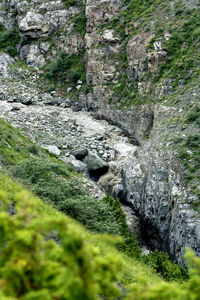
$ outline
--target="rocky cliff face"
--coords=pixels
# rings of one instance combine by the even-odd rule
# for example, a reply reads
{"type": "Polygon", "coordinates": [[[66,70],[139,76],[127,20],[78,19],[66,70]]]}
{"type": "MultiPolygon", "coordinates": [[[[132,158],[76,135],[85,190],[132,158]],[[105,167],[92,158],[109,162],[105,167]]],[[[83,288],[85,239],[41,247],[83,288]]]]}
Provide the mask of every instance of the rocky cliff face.
{"type": "MultiPolygon", "coordinates": [[[[46,67],[53,62],[54,71],[60,82],[63,78],[60,74],[62,63],[60,53],[65,53],[75,60],[70,81],[66,71],[64,75],[64,91],[68,102],[73,100],[79,109],[94,110],[95,117],[106,120],[120,127],[123,133],[129,137],[129,141],[136,146],[137,150],[126,166],[111,164],[109,173],[99,180],[103,187],[132,205],[147,227],[146,234],[152,245],[165,250],[175,259],[182,264],[182,254],[187,244],[200,254],[199,203],[199,167],[199,131],[200,117],[198,80],[199,76],[199,0],[152,1],[114,0],[61,1],[39,0],[30,1],[10,0],[0,0],[0,22],[4,27],[0,28],[4,40],[9,33],[15,43],[18,56],[39,73],[43,73],[46,67]],[[84,63],[86,73],[80,78],[80,74],[79,66],[84,63]],[[13,28],[16,36],[10,33],[13,28]],[[57,63],[60,58],[61,66],[57,63]]],[[[0,70],[5,79],[7,65],[17,62],[17,57],[10,59],[5,53],[1,58],[0,70]]],[[[2,44],[0,49],[10,54],[10,49],[2,44]]],[[[9,92],[4,89],[4,94],[9,92]]],[[[65,67],[68,66],[65,59],[65,67]]]]}

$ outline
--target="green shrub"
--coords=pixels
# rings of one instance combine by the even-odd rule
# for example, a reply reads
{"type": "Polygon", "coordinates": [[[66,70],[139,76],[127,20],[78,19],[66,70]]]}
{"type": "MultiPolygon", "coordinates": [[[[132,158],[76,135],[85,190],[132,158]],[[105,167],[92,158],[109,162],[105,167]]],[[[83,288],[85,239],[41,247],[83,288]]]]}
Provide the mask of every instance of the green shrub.
{"type": "Polygon", "coordinates": [[[68,83],[73,85],[76,84],[79,79],[80,79],[85,82],[85,69],[84,54],[82,53],[79,55],[70,55],[64,52],[60,52],[60,53],[57,58],[57,59],[47,66],[45,73],[46,78],[63,83],[68,83]]]}
{"type": "Polygon", "coordinates": [[[166,253],[162,252],[158,252],[157,250],[145,256],[143,256],[142,260],[149,265],[159,274],[166,280],[169,281],[181,281],[181,282],[187,279],[188,279],[188,274],[185,268],[170,261],[169,257],[166,253]]]}
{"type": "Polygon", "coordinates": [[[153,285],[149,284],[147,280],[141,279],[140,284],[132,285],[132,292],[128,295],[127,300],[191,300],[193,299],[198,300],[200,293],[200,258],[195,257],[194,253],[188,250],[185,256],[187,261],[189,265],[189,273],[190,277],[188,281],[182,284],[174,283],[160,283],[153,285]]]}
{"type": "Polygon", "coordinates": [[[184,160],[188,158],[189,156],[189,155],[185,150],[181,150],[178,155],[178,157],[182,160],[184,160]]]}
{"type": "Polygon", "coordinates": [[[199,106],[195,106],[190,112],[187,116],[186,121],[189,123],[195,122],[199,124],[200,126],[200,108],[199,106]]]}
{"type": "Polygon", "coordinates": [[[102,256],[99,251],[85,242],[83,229],[61,214],[48,215],[44,212],[37,213],[40,204],[39,199],[34,199],[30,193],[25,192],[17,193],[12,191],[16,205],[16,214],[12,216],[8,214],[9,196],[4,192],[0,192],[0,199],[1,203],[0,212],[0,235],[3,236],[6,242],[1,246],[0,265],[0,296],[2,300],[15,300],[19,299],[30,300],[54,300],[52,299],[75,300],[81,299],[88,300],[98,300],[103,296],[109,299],[114,299],[121,294],[115,284],[118,278],[118,268],[120,268],[120,262],[113,257],[102,256]],[[55,238],[51,238],[53,232],[59,242],[55,243],[55,238]]]}
{"type": "Polygon", "coordinates": [[[86,17],[84,12],[79,12],[81,13],[76,14],[72,21],[73,21],[74,25],[73,31],[78,32],[80,33],[83,38],[86,32],[86,17]]]}
{"type": "Polygon", "coordinates": [[[7,53],[11,56],[15,56],[17,55],[17,51],[16,46],[18,42],[19,44],[20,39],[19,34],[16,28],[7,29],[7,31],[1,23],[0,25],[0,50],[2,50],[7,53]]]}
{"type": "Polygon", "coordinates": [[[66,8],[68,9],[72,6],[73,6],[77,5],[77,1],[75,0],[63,0],[64,3],[66,8]]]}
{"type": "Polygon", "coordinates": [[[192,149],[200,148],[200,136],[198,135],[190,135],[192,136],[188,136],[186,141],[185,145],[192,149]]]}
{"type": "Polygon", "coordinates": [[[39,153],[39,147],[33,144],[34,145],[29,146],[27,149],[29,152],[35,155],[38,155],[39,153]]]}
{"type": "Polygon", "coordinates": [[[37,195],[64,213],[76,219],[86,226],[88,229],[99,232],[107,232],[115,234],[120,234],[120,227],[117,222],[117,219],[109,205],[103,201],[95,199],[86,195],[86,191],[84,191],[80,180],[71,177],[69,173],[68,168],[58,161],[56,162],[41,158],[32,158],[23,161],[23,162],[11,168],[10,170],[14,177],[20,179],[25,184],[37,195]]]}
{"type": "Polygon", "coordinates": [[[119,199],[115,199],[111,197],[111,196],[107,194],[103,199],[103,201],[107,203],[111,208],[116,219],[120,229],[120,233],[123,237],[124,238],[123,242],[119,243],[117,246],[118,249],[123,252],[130,256],[138,258],[140,258],[141,252],[136,236],[130,232],[126,221],[126,217],[122,209],[121,203],[120,203],[119,199]]]}

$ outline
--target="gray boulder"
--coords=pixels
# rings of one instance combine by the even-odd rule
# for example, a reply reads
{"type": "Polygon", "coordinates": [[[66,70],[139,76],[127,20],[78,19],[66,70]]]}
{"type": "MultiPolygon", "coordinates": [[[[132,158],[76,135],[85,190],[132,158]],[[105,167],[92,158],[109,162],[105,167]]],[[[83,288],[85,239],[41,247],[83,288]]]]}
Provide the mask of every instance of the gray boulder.
{"type": "Polygon", "coordinates": [[[70,155],[69,159],[68,157],[66,161],[66,162],[72,165],[76,171],[83,174],[87,176],[88,174],[88,172],[86,164],[85,164],[81,161],[76,159],[73,155],[70,155]]]}
{"type": "Polygon", "coordinates": [[[108,171],[109,167],[108,163],[106,162],[102,159],[95,153],[89,152],[89,154],[85,157],[83,161],[87,166],[89,173],[91,176],[97,179],[102,175],[106,173],[108,171]]]}

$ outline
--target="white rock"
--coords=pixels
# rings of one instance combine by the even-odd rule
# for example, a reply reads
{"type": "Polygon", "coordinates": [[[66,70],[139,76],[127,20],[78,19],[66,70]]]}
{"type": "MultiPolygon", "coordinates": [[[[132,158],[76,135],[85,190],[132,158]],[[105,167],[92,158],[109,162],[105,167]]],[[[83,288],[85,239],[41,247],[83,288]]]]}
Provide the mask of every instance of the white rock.
{"type": "Polygon", "coordinates": [[[12,64],[14,64],[14,62],[15,60],[9,56],[10,55],[4,53],[0,53],[0,78],[1,76],[4,77],[8,77],[8,66],[12,64]]]}
{"type": "Polygon", "coordinates": [[[42,147],[46,149],[51,153],[55,154],[59,156],[61,152],[58,148],[57,146],[53,145],[41,145],[42,147]]]}
{"type": "Polygon", "coordinates": [[[115,32],[113,29],[108,29],[103,32],[103,36],[104,40],[109,41],[118,41],[119,39],[118,37],[114,36],[115,32]]]}
{"type": "Polygon", "coordinates": [[[26,31],[35,30],[41,30],[43,23],[44,18],[43,17],[41,14],[36,14],[35,12],[29,11],[26,15],[21,21],[19,24],[19,29],[24,32],[26,31]]]}

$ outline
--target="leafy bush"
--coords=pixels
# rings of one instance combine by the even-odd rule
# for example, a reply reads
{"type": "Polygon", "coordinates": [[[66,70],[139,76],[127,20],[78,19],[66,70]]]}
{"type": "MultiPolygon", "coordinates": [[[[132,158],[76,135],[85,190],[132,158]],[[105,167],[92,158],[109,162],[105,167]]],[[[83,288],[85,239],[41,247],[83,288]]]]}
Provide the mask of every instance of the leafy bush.
{"type": "Polygon", "coordinates": [[[190,156],[189,155],[185,150],[181,150],[179,153],[178,157],[182,160],[186,159],[190,156]]]}
{"type": "Polygon", "coordinates": [[[28,149],[29,152],[35,155],[38,155],[39,153],[39,149],[40,151],[39,147],[33,144],[34,145],[29,146],[28,149]]]}
{"type": "Polygon", "coordinates": [[[88,229],[99,232],[108,232],[118,234],[120,233],[120,228],[117,222],[117,219],[109,205],[103,201],[87,196],[81,185],[81,182],[76,179],[71,178],[68,168],[58,161],[56,162],[41,158],[32,158],[26,160],[10,169],[13,175],[29,187],[33,192],[44,200],[54,205],[58,209],[68,215],[76,219],[86,226],[88,229]]]}
{"type": "Polygon", "coordinates": [[[126,217],[122,209],[121,203],[120,203],[119,199],[115,199],[111,197],[111,196],[107,194],[103,199],[103,201],[109,204],[117,221],[117,223],[120,227],[120,232],[124,239],[123,242],[119,243],[117,246],[119,250],[125,253],[130,256],[139,258],[141,253],[141,249],[139,247],[137,239],[135,235],[131,233],[129,229],[126,221],[126,217]]]}
{"type": "Polygon", "coordinates": [[[200,258],[195,257],[194,253],[188,249],[185,256],[187,261],[189,265],[189,270],[190,277],[188,281],[182,284],[172,283],[164,283],[164,282],[153,285],[150,284],[147,280],[141,279],[140,284],[132,285],[132,292],[128,295],[127,300],[185,300],[191,300],[193,299],[198,300],[200,293],[200,258]]]}
{"type": "Polygon", "coordinates": [[[195,106],[187,116],[186,121],[189,123],[195,122],[200,125],[200,108],[199,106],[195,106]]]}
{"type": "Polygon", "coordinates": [[[0,25],[0,50],[2,50],[7,53],[11,56],[16,56],[17,54],[16,46],[20,39],[19,34],[16,28],[7,29],[7,31],[1,23],[0,25]]]}
{"type": "Polygon", "coordinates": [[[83,38],[86,32],[86,17],[84,12],[79,12],[81,13],[76,14],[73,19],[74,27],[74,29],[72,29],[76,32],[79,32],[83,38]]]}
{"type": "Polygon", "coordinates": [[[67,9],[71,8],[69,7],[72,6],[76,5],[76,1],[74,0],[63,0],[64,3],[67,9]]]}
{"type": "Polygon", "coordinates": [[[85,82],[85,66],[83,54],[77,55],[70,55],[64,52],[60,52],[60,53],[57,58],[57,59],[47,66],[45,74],[46,77],[55,81],[58,81],[62,83],[71,83],[72,85],[76,83],[80,79],[85,82]]]}
{"type": "Polygon", "coordinates": [[[0,192],[0,199],[1,203],[0,212],[0,234],[7,243],[1,244],[0,267],[0,296],[2,300],[6,300],[10,299],[15,300],[19,299],[28,300],[51,300],[55,299],[72,300],[84,299],[86,300],[101,299],[100,294],[112,299],[120,295],[118,288],[113,284],[118,280],[117,270],[120,266],[120,262],[116,260],[114,256],[110,257],[100,255],[99,251],[85,242],[83,230],[69,219],[60,214],[49,215],[44,212],[37,213],[38,209],[41,204],[39,200],[34,198],[27,192],[16,193],[12,190],[17,212],[14,216],[9,215],[8,210],[9,203],[8,196],[5,192],[0,192]],[[52,232],[58,237],[59,241],[57,243],[51,238],[52,232]]]}
{"type": "Polygon", "coordinates": [[[171,262],[168,255],[167,254],[163,252],[158,252],[157,250],[155,251],[150,253],[142,258],[144,262],[148,264],[167,281],[172,281],[176,280],[177,281],[181,281],[181,282],[189,278],[186,270],[181,266],[176,264],[176,263],[171,262]]]}
{"type": "Polygon", "coordinates": [[[192,149],[199,148],[200,146],[200,136],[198,135],[190,135],[192,136],[188,136],[188,137],[185,144],[187,144],[185,145],[192,149]]]}

